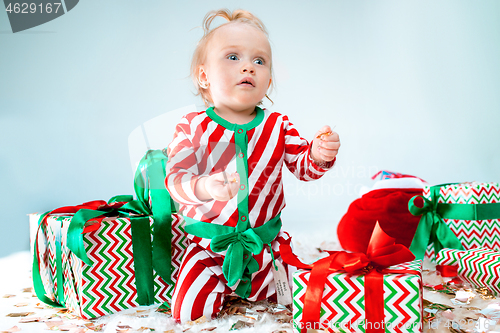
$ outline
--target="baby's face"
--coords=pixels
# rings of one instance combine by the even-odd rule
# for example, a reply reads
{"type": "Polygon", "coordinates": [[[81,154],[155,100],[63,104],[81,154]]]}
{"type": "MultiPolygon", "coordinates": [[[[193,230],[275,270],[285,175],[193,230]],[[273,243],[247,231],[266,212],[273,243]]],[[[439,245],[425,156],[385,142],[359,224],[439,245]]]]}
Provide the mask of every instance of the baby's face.
{"type": "Polygon", "coordinates": [[[200,68],[200,81],[207,81],[209,85],[209,90],[216,109],[224,107],[237,112],[252,109],[263,99],[271,83],[271,49],[266,35],[255,27],[242,23],[234,23],[223,26],[216,31],[207,46],[207,56],[206,61],[200,68]]]}

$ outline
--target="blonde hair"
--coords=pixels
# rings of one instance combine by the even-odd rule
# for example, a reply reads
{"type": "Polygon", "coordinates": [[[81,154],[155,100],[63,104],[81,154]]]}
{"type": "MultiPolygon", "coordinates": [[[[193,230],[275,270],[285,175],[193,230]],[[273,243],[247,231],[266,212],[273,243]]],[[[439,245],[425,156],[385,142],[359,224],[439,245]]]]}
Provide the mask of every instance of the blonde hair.
{"type": "MultiPolygon", "coordinates": [[[[203,26],[204,34],[197,46],[194,52],[191,64],[191,77],[195,86],[197,91],[196,96],[200,94],[204,102],[207,107],[213,104],[208,88],[202,88],[199,83],[198,78],[198,67],[206,62],[206,53],[208,44],[215,32],[221,27],[228,24],[237,23],[241,23],[248,24],[256,28],[265,34],[268,39],[268,33],[262,21],[248,11],[242,10],[236,10],[232,12],[227,9],[221,9],[208,12],[203,21],[203,26]],[[215,28],[211,29],[210,27],[213,21],[217,17],[223,18],[228,21],[215,28]]],[[[271,60],[271,78],[274,77],[273,73],[272,62],[271,60]]],[[[271,82],[271,92],[274,86],[274,79],[271,82]]],[[[266,98],[273,102],[266,94],[266,98]]],[[[262,101],[257,104],[262,104],[262,101]]]]}

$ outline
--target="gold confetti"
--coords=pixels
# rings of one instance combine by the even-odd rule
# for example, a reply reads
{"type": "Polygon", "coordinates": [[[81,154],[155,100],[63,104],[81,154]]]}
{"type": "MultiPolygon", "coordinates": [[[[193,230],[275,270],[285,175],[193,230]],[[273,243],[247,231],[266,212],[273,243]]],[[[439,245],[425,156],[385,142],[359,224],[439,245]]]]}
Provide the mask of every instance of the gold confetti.
{"type": "Polygon", "coordinates": [[[132,329],[132,327],[128,325],[117,325],[116,332],[119,333],[125,333],[132,329]]]}
{"type": "Polygon", "coordinates": [[[480,287],[482,288],[477,288],[475,291],[479,294],[481,295],[479,296],[485,300],[490,300],[495,298],[494,294],[493,293],[489,288],[485,287],[480,287]]]}
{"type": "Polygon", "coordinates": [[[80,327],[77,328],[73,329],[68,332],[71,333],[85,333],[86,331],[87,330],[80,327]]]}
{"type": "Polygon", "coordinates": [[[17,296],[12,294],[11,294],[7,294],[2,297],[4,298],[11,298],[17,296]]]}
{"type": "Polygon", "coordinates": [[[51,309],[54,308],[48,305],[46,305],[42,303],[36,303],[36,304],[35,308],[38,309],[51,309]]]}
{"type": "Polygon", "coordinates": [[[132,329],[132,327],[128,325],[117,325],[117,328],[122,329],[132,329]]]}
{"type": "Polygon", "coordinates": [[[204,316],[201,317],[193,321],[190,321],[186,324],[190,325],[201,324],[207,322],[207,318],[204,316]]]}
{"type": "Polygon", "coordinates": [[[38,322],[43,321],[43,318],[39,317],[29,317],[27,318],[21,318],[19,321],[19,323],[23,323],[38,322]]]}
{"type": "Polygon", "coordinates": [[[27,293],[31,293],[32,292],[32,288],[30,287],[26,288],[24,288],[23,287],[22,292],[27,293]]]}
{"type": "Polygon", "coordinates": [[[60,326],[64,324],[64,322],[59,320],[55,320],[51,321],[48,321],[44,323],[47,325],[49,329],[54,329],[52,328],[57,327],[58,330],[58,326],[60,326]]]}
{"type": "Polygon", "coordinates": [[[130,313],[124,315],[134,317],[141,318],[147,318],[149,315],[149,310],[136,310],[136,312],[134,313],[130,313]]]}
{"type": "Polygon", "coordinates": [[[16,326],[14,326],[11,328],[0,332],[5,333],[9,333],[21,331],[21,329],[16,326]]]}
{"type": "Polygon", "coordinates": [[[35,314],[34,312],[21,312],[19,313],[10,313],[5,316],[9,317],[25,317],[35,314]]]}
{"type": "Polygon", "coordinates": [[[30,304],[28,303],[20,303],[13,305],[16,307],[22,307],[27,306],[30,304]]]}
{"type": "Polygon", "coordinates": [[[78,328],[78,326],[74,324],[68,324],[66,325],[62,325],[58,327],[60,329],[58,330],[65,331],[71,331],[77,328],[78,328]]]}
{"type": "Polygon", "coordinates": [[[88,323],[83,325],[85,326],[89,329],[95,331],[101,331],[105,325],[105,324],[96,325],[92,322],[88,323]]]}

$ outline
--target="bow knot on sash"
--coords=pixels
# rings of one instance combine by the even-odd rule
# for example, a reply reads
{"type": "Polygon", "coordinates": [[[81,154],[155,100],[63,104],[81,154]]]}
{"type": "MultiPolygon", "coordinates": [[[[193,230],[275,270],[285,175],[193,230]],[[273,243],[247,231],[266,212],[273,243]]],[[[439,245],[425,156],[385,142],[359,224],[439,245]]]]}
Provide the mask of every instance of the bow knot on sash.
{"type": "Polygon", "coordinates": [[[245,258],[245,254],[251,253],[255,255],[260,254],[264,245],[260,237],[251,228],[242,232],[240,231],[236,231],[229,233],[215,236],[212,239],[210,247],[215,252],[220,252],[227,250],[225,258],[222,267],[224,276],[225,276],[230,286],[236,284],[241,279],[244,274],[244,269],[246,265],[244,265],[245,258]]]}
{"type": "Polygon", "coordinates": [[[259,255],[262,250],[264,245],[260,237],[252,229],[248,229],[242,232],[234,232],[226,234],[215,236],[212,240],[211,245],[211,249],[215,252],[221,252],[227,249],[229,251],[236,246],[240,246],[255,255],[259,255]]]}
{"type": "MultiPolygon", "coordinates": [[[[239,280],[246,282],[251,281],[251,275],[259,270],[259,264],[251,254],[257,255],[262,252],[264,244],[268,244],[276,238],[281,228],[280,214],[279,214],[259,227],[251,228],[246,224],[247,230],[241,230],[244,226],[239,224],[235,227],[233,227],[195,220],[186,216],[184,218],[186,222],[185,231],[190,234],[202,238],[210,239],[210,249],[214,252],[219,253],[227,250],[223,262],[222,269],[229,286],[234,286],[239,280]]],[[[244,298],[249,297],[251,289],[251,284],[244,285],[240,283],[235,292],[240,296],[244,298]]]]}

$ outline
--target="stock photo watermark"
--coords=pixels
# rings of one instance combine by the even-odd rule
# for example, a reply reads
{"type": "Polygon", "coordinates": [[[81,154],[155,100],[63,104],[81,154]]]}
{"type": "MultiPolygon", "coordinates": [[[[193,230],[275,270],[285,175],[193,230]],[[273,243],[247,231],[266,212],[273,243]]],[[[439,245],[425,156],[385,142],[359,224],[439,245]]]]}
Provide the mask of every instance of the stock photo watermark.
{"type": "Polygon", "coordinates": [[[369,322],[364,319],[357,319],[359,320],[339,322],[331,321],[327,321],[312,323],[309,322],[305,323],[295,320],[293,321],[293,325],[299,330],[305,329],[310,330],[322,330],[325,328],[331,329],[335,332],[345,332],[345,330],[353,330],[361,332],[361,328],[363,331],[377,329],[386,329],[386,331],[393,332],[397,330],[403,332],[411,332],[422,329],[422,323],[419,321],[407,323],[400,323],[380,321],[381,322],[369,322]]]}
{"type": "Polygon", "coordinates": [[[13,33],[23,31],[43,24],[53,20],[65,14],[74,8],[78,4],[79,0],[29,1],[20,1],[4,0],[5,10],[13,33]]]}

